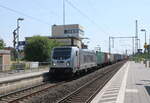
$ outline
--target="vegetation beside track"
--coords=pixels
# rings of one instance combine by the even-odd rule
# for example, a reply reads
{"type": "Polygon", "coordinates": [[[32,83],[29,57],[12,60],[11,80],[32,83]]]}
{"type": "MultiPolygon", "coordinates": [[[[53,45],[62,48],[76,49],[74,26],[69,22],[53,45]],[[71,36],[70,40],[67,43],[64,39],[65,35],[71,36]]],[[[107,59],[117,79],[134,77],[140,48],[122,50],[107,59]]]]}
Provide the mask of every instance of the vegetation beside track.
{"type": "Polygon", "coordinates": [[[136,54],[130,59],[136,62],[145,61],[146,60],[150,60],[150,53],[143,53],[139,54],[136,54]]]}

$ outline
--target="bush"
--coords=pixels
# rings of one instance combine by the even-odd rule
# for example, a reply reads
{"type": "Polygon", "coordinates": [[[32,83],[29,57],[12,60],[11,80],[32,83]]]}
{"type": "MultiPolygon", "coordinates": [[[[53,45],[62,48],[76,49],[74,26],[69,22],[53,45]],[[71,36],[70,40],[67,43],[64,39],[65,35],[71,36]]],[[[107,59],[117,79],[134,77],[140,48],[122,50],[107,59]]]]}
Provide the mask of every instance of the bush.
{"type": "Polygon", "coordinates": [[[56,46],[62,45],[54,40],[51,40],[46,37],[36,36],[34,36],[32,37],[27,40],[27,43],[25,47],[25,60],[30,61],[36,61],[41,62],[48,61],[50,57],[52,48],[56,46]]]}

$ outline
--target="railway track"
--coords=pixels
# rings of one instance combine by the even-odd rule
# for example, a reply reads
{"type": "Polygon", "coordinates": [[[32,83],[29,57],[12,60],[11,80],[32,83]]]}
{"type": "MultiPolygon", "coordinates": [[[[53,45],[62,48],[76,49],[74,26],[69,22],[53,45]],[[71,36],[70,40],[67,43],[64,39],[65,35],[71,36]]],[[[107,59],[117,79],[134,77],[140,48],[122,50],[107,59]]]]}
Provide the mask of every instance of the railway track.
{"type": "Polygon", "coordinates": [[[84,85],[79,88],[75,91],[74,91],[65,97],[58,101],[56,102],[59,103],[90,103],[93,98],[102,88],[112,77],[120,68],[123,64],[123,62],[121,62],[121,63],[113,65],[113,67],[110,66],[110,68],[102,72],[104,73],[100,75],[92,80],[88,82],[84,85]]]}
{"type": "MultiPolygon", "coordinates": [[[[60,103],[79,103],[79,102],[81,103],[90,102],[90,101],[95,95],[105,84],[116,72],[121,66],[122,66],[123,62],[121,62],[108,67],[107,69],[102,71],[103,73],[100,74],[99,77],[95,78],[93,78],[93,80],[87,83],[75,91],[70,93],[70,94],[65,97],[59,101],[57,102],[60,103]]],[[[53,83],[44,83],[38,84],[38,85],[23,89],[12,92],[4,95],[0,95],[0,103],[22,103],[26,102],[31,98],[34,96],[41,95],[45,93],[50,89],[57,86],[61,85],[67,81],[61,81],[63,82],[53,83]]]]}
{"type": "Polygon", "coordinates": [[[0,103],[23,103],[28,100],[28,99],[32,97],[40,94],[40,93],[42,94],[48,90],[49,89],[55,87],[64,83],[64,81],[57,83],[42,83],[34,86],[19,90],[11,92],[7,94],[3,95],[0,96],[0,103]]]}

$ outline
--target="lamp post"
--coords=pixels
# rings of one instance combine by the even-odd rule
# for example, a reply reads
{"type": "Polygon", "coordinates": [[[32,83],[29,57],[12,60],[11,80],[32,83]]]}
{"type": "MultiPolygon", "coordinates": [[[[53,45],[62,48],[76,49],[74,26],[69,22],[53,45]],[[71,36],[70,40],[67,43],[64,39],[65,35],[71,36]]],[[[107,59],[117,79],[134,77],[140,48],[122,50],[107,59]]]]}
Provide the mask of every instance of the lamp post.
{"type": "Polygon", "coordinates": [[[23,18],[18,18],[17,21],[17,37],[18,35],[17,43],[19,43],[19,27],[20,29],[19,21],[23,21],[25,19],[23,18]]]}
{"type": "Polygon", "coordinates": [[[145,32],[145,45],[144,43],[145,53],[146,51],[147,46],[146,39],[146,29],[141,29],[142,32],[145,32]]]}
{"type": "Polygon", "coordinates": [[[145,44],[147,44],[146,41],[146,29],[141,29],[142,32],[145,32],[145,44]]]}
{"type": "Polygon", "coordinates": [[[18,48],[17,52],[18,51],[17,55],[18,55],[17,57],[18,59],[17,59],[19,63],[19,33],[20,24],[19,26],[20,21],[23,21],[25,19],[23,18],[18,18],[17,21],[17,30],[16,28],[17,32],[17,50],[18,48]]]}

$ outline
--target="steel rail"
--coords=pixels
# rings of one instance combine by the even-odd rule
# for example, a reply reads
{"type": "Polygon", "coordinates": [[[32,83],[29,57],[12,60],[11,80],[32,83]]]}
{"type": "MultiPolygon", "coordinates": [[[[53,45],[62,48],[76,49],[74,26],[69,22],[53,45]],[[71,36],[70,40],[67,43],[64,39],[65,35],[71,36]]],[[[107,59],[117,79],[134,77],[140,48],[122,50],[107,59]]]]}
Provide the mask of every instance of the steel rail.
{"type": "MultiPolygon", "coordinates": [[[[89,97],[88,98],[85,102],[85,103],[89,103],[92,99],[101,89],[111,78],[115,72],[119,69],[121,64],[119,65],[116,64],[112,66],[118,65],[116,66],[119,67],[115,69],[111,69],[107,71],[103,74],[99,75],[101,76],[96,77],[90,81],[80,87],[74,91],[67,95],[63,98],[57,101],[57,103],[67,103],[68,101],[71,102],[71,100],[74,96],[75,94],[75,97],[79,95],[79,93],[83,93],[81,91],[83,90],[84,93],[84,89],[89,88],[87,87],[91,85],[89,84],[93,84],[93,82],[95,82],[99,79],[103,79],[100,81],[103,81],[102,85],[89,97]]],[[[84,99],[81,97],[79,98],[75,98],[78,99],[84,99]]],[[[85,98],[85,95],[84,96],[85,98]]]]}
{"type": "Polygon", "coordinates": [[[0,101],[4,101],[8,103],[17,103],[22,100],[24,99],[28,99],[26,98],[31,97],[41,92],[45,91],[49,89],[60,85],[64,83],[65,83],[65,81],[61,81],[63,82],[60,82],[56,84],[43,83],[30,87],[20,90],[19,90],[12,92],[9,93],[4,95],[0,96],[0,101]],[[16,98],[13,97],[14,95],[16,97],[17,94],[19,94],[22,93],[21,96],[20,96],[16,98]],[[4,99],[6,98],[10,98],[8,100],[4,99]],[[29,91],[30,89],[31,90],[30,92],[32,93],[29,93],[29,91]],[[40,90],[35,90],[36,89],[38,89],[40,90]],[[41,89],[38,88],[42,87],[41,88],[41,89]],[[34,92],[33,90],[32,92],[33,88],[34,90],[34,92]],[[26,93],[23,93],[24,92],[26,93]]]}

